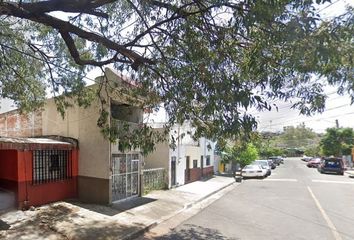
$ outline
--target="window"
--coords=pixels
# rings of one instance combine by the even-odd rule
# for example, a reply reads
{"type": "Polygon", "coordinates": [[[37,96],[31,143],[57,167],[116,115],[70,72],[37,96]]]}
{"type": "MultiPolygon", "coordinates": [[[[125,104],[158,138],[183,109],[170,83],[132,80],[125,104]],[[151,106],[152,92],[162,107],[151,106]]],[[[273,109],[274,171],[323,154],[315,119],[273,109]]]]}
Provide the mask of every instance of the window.
{"type": "Polygon", "coordinates": [[[68,179],[72,177],[71,150],[35,150],[33,153],[33,184],[39,184],[48,182],[57,181],[68,179]]]}
{"type": "Polygon", "coordinates": [[[210,164],[210,155],[207,155],[206,158],[206,166],[209,166],[210,164]]]}
{"type": "Polygon", "coordinates": [[[193,168],[197,168],[198,166],[198,160],[193,160],[193,168]]]}

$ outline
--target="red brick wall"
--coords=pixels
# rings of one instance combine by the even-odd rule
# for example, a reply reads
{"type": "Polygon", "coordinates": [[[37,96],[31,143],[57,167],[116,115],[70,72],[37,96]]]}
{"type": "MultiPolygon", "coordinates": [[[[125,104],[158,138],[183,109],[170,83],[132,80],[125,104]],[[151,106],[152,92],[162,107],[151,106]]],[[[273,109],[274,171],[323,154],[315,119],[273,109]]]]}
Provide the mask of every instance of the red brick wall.
{"type": "MultiPolygon", "coordinates": [[[[188,183],[196,181],[201,179],[201,169],[199,168],[193,168],[189,169],[189,171],[189,181],[186,181],[186,183],[188,183]]],[[[185,170],[185,174],[186,174],[185,176],[187,175],[187,170],[185,170]]],[[[186,176],[185,179],[186,180],[188,179],[186,176]]]]}
{"type": "Polygon", "coordinates": [[[38,136],[42,135],[42,115],[40,111],[32,113],[24,114],[20,114],[17,110],[11,111],[6,113],[0,114],[0,136],[9,137],[27,137],[38,136]]]}
{"type": "Polygon", "coordinates": [[[203,177],[209,177],[213,175],[213,166],[210,166],[203,168],[203,177]]]}
{"type": "MultiPolygon", "coordinates": [[[[188,170],[186,168],[185,173],[185,182],[186,184],[189,183],[203,179],[202,178],[202,172],[201,168],[192,168],[188,170]]],[[[203,178],[205,177],[209,177],[213,175],[213,166],[211,166],[203,168],[203,178]]]]}

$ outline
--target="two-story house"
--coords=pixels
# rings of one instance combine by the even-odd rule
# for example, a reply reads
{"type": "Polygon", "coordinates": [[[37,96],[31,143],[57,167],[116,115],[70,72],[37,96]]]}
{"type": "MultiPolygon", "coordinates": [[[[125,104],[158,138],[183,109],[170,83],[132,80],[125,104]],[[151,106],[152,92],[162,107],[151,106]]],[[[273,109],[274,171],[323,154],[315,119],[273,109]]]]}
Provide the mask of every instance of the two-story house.
{"type": "MultiPolygon", "coordinates": [[[[102,135],[101,130],[97,125],[97,119],[99,118],[101,105],[97,98],[88,108],[79,107],[75,104],[67,109],[63,119],[57,109],[54,99],[48,99],[45,103],[43,109],[34,113],[30,113],[23,115],[16,110],[0,114],[0,136],[7,137],[23,137],[27,138],[45,136],[61,136],[78,140],[79,149],[78,158],[78,173],[73,184],[77,184],[77,195],[82,201],[107,204],[120,200],[139,195],[140,191],[140,186],[141,156],[139,151],[132,151],[123,153],[119,152],[117,144],[112,143],[102,135]]],[[[132,105],[121,93],[117,94],[114,92],[102,96],[106,101],[105,110],[109,113],[110,124],[127,125],[134,127],[138,127],[143,118],[143,109],[132,105]]],[[[120,75],[108,68],[104,71],[108,81],[116,83],[118,89],[131,86],[133,85],[120,75]]],[[[43,168],[50,168],[50,161],[43,161],[43,168]]],[[[31,155],[25,160],[33,163],[37,160],[31,155]]],[[[52,184],[54,181],[46,181],[40,184],[52,184]]],[[[97,77],[96,82],[103,81],[103,77],[97,77]]],[[[92,88],[98,88],[98,84],[89,86],[92,88]]],[[[48,153],[47,159],[55,158],[48,153]]],[[[2,178],[0,170],[0,179],[2,178]]]]}

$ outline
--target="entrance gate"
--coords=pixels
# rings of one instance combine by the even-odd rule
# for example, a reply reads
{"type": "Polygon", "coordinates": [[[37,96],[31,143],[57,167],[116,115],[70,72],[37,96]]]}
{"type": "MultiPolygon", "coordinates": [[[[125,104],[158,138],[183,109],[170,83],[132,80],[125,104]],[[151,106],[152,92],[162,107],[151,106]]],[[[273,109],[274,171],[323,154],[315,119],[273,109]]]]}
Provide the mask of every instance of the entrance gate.
{"type": "Polygon", "coordinates": [[[139,192],[139,184],[140,180],[139,171],[139,154],[135,153],[130,153],[126,154],[112,154],[112,202],[117,201],[136,196],[138,196],[139,192]]]}

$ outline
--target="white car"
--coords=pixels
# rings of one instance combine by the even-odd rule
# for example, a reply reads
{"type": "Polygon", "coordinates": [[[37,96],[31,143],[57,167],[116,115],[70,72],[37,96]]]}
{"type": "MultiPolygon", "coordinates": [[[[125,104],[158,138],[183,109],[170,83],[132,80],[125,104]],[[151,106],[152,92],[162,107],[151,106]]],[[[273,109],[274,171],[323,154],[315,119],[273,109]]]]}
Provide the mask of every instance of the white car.
{"type": "Polygon", "coordinates": [[[270,176],[271,174],[271,166],[269,164],[268,160],[255,160],[253,164],[256,165],[260,165],[262,168],[267,170],[267,176],[270,176]]]}
{"type": "Polygon", "coordinates": [[[248,165],[243,168],[241,173],[243,178],[256,177],[265,178],[267,175],[267,169],[263,169],[260,165],[248,165]]]}

